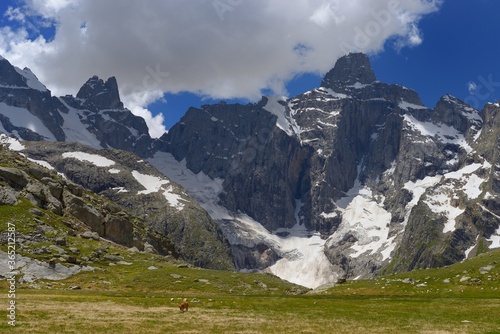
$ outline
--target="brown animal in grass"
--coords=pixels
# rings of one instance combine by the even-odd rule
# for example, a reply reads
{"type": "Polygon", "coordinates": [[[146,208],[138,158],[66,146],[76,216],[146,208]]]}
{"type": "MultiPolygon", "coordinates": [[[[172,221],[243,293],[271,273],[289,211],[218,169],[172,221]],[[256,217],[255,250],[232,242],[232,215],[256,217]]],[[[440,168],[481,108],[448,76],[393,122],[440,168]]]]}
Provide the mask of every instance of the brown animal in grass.
{"type": "Polygon", "coordinates": [[[186,298],[183,300],[184,301],[180,303],[179,308],[181,312],[188,311],[189,305],[186,298]]]}

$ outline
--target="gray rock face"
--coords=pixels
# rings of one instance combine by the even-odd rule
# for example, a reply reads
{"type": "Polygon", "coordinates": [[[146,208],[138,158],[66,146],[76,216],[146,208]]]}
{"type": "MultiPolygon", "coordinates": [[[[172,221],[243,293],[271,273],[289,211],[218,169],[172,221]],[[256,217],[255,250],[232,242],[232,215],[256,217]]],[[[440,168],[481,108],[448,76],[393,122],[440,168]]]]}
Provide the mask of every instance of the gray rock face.
{"type": "Polygon", "coordinates": [[[184,117],[162,138],[167,144],[159,149],[172,153],[177,160],[186,159],[186,166],[195,173],[202,172],[212,178],[224,178],[224,189],[234,189],[239,191],[226,191],[220,200],[229,210],[248,212],[270,230],[285,226],[291,227],[295,224],[294,211],[295,199],[300,191],[299,185],[302,181],[302,168],[309,150],[301,148],[297,140],[288,136],[274,126],[276,117],[262,108],[266,100],[256,105],[231,105],[221,104],[204,106],[200,109],[190,108],[184,117]],[[269,206],[270,201],[275,204],[269,206]]]}
{"type": "Polygon", "coordinates": [[[14,205],[17,203],[18,199],[17,199],[19,194],[11,188],[9,187],[2,187],[4,186],[0,187],[0,205],[14,205]]]}
{"type": "Polygon", "coordinates": [[[361,53],[352,53],[339,59],[336,64],[335,67],[326,74],[320,86],[322,87],[334,89],[340,86],[353,85],[357,83],[364,84],[370,84],[376,81],[375,75],[371,67],[370,61],[366,55],[361,53]]]}
{"type": "MultiPolygon", "coordinates": [[[[23,275],[21,282],[26,283],[33,282],[38,279],[57,280],[61,280],[81,272],[88,271],[94,271],[94,268],[87,266],[79,266],[75,265],[68,267],[62,265],[58,263],[51,267],[50,264],[34,259],[16,254],[16,270],[23,275]]],[[[8,259],[7,253],[0,250],[0,257],[1,268],[0,275],[6,277],[11,272],[7,263],[8,259]]]]}
{"type": "Polygon", "coordinates": [[[111,77],[105,82],[97,76],[93,76],[82,86],[77,94],[77,98],[85,101],[87,105],[94,105],[98,109],[119,109],[123,108],[123,104],[120,100],[117,82],[115,77],[111,77]]]}

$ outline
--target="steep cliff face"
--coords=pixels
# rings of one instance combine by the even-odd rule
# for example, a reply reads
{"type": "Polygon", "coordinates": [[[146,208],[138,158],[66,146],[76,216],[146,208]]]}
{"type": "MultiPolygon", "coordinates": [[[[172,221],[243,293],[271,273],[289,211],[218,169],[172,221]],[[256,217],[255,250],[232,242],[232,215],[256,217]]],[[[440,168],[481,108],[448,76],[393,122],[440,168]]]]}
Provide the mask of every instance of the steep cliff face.
{"type": "Polygon", "coordinates": [[[173,154],[178,161],[186,159],[186,167],[195,173],[202,172],[213,179],[219,178],[224,180],[223,185],[224,191],[221,195],[221,204],[231,211],[241,211],[249,214],[270,230],[295,225],[294,211],[295,199],[301,196],[300,186],[303,176],[302,172],[309,150],[302,148],[296,139],[290,137],[274,126],[277,117],[264,109],[268,101],[265,97],[258,105],[229,105],[223,104],[202,106],[202,109],[189,109],[185,116],[162,138],[167,144],[162,149],[173,154]]]}
{"type": "MultiPolygon", "coordinates": [[[[416,92],[398,85],[390,85],[377,81],[367,57],[361,54],[352,54],[340,59],[332,70],[326,74],[321,87],[289,99],[264,98],[259,104],[245,106],[220,104],[189,110],[185,117],[163,138],[169,144],[164,148],[195,173],[203,173],[213,179],[219,179],[222,186],[215,202],[234,213],[243,213],[278,236],[292,235],[292,226],[303,226],[322,235],[326,256],[333,267],[331,276],[370,277],[382,268],[398,271],[421,267],[445,265],[463,259],[477,243],[478,237],[495,239],[497,224],[493,223],[486,233],[481,234],[487,224],[483,218],[484,210],[476,202],[483,200],[484,192],[471,190],[489,184],[488,172],[492,165],[488,158],[475,150],[484,123],[478,111],[450,95],[443,96],[433,109],[424,106],[416,92]]],[[[277,267],[283,261],[295,261],[277,240],[255,237],[260,242],[250,243],[245,235],[256,232],[236,219],[225,218],[221,223],[229,234],[240,236],[233,239],[233,252],[246,253],[238,256],[245,265],[277,267]],[[224,222],[232,221],[230,230],[224,222]]]]}

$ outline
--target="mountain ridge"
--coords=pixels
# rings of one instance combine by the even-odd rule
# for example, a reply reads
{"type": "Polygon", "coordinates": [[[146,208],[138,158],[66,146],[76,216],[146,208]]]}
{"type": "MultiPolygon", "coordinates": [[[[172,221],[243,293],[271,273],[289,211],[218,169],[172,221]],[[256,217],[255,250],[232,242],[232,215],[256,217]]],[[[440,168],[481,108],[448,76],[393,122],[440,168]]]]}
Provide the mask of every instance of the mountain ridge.
{"type": "MultiPolygon", "coordinates": [[[[416,92],[399,85],[381,83],[377,79],[365,54],[349,54],[339,59],[334,68],[325,75],[320,87],[291,98],[264,97],[259,103],[245,105],[220,103],[189,109],[180,121],[159,139],[150,138],[144,120],[132,114],[120,101],[116,79],[112,77],[105,82],[97,77],[90,78],[75,97],[69,96],[38,101],[36,110],[45,110],[42,119],[28,107],[27,111],[49,130],[30,131],[19,119],[13,119],[13,105],[25,107],[26,94],[11,95],[15,88],[0,87],[2,130],[27,140],[75,141],[97,149],[112,148],[135,152],[187,191],[212,218],[230,243],[232,258],[238,269],[269,271],[294,282],[316,285],[335,281],[339,277],[372,277],[382,271],[402,271],[450,264],[499,245],[500,207],[498,197],[498,104],[489,104],[480,112],[449,94],[443,95],[433,108],[425,107],[416,92]],[[308,239],[315,241],[313,246],[307,244],[308,239]]],[[[33,95],[50,94],[32,91],[33,95]]]]}

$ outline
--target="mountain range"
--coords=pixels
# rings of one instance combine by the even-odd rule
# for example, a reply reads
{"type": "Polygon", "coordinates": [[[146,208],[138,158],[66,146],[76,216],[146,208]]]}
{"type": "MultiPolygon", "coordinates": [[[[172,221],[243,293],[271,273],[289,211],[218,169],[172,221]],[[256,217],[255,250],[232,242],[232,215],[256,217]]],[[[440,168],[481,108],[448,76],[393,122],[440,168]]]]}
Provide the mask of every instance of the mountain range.
{"type": "MultiPolygon", "coordinates": [[[[219,103],[188,109],[182,119],[160,138],[151,138],[145,121],[126,108],[121,101],[116,77],[105,81],[96,76],[85,82],[76,95],[54,96],[29,69],[18,69],[4,58],[0,58],[0,131],[11,137],[2,137],[6,146],[79,186],[113,203],[126,212],[121,218],[76,206],[74,196],[37,196],[27,190],[29,182],[12,191],[12,173],[0,172],[3,205],[15,205],[13,198],[24,197],[56,214],[76,217],[99,235],[130,247],[152,245],[159,254],[168,252],[197,266],[208,268],[267,271],[292,282],[313,288],[342,279],[369,278],[382,273],[404,272],[415,269],[445,266],[500,247],[500,160],[500,103],[487,103],[481,111],[448,94],[442,96],[432,109],[424,105],[415,91],[402,86],[378,82],[367,55],[352,53],[338,59],[334,68],[325,75],[319,87],[294,97],[263,97],[258,103],[240,104],[219,103]],[[131,226],[129,222],[132,216],[142,223],[131,226]]],[[[53,195],[50,186],[44,193],[41,185],[40,193],[53,195]]]]}

